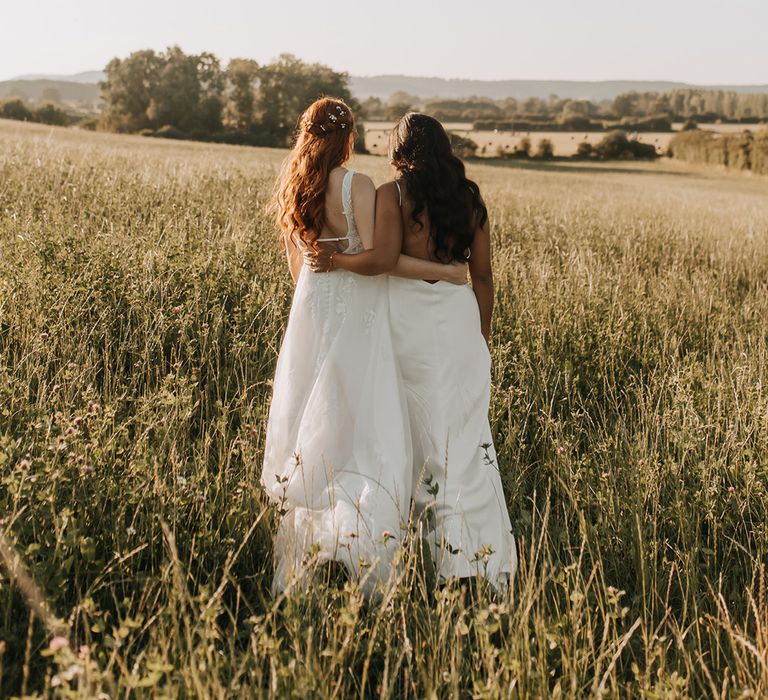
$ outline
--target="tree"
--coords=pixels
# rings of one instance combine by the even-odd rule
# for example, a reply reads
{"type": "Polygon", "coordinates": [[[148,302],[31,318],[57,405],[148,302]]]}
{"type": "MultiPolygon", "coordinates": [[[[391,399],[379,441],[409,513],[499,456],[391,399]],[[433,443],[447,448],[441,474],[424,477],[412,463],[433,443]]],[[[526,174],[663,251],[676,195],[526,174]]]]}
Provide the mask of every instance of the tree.
{"type": "Polygon", "coordinates": [[[525,157],[529,157],[532,146],[531,141],[529,137],[523,137],[520,141],[515,147],[515,153],[525,157]]]}
{"type": "Polygon", "coordinates": [[[460,158],[467,158],[475,156],[479,145],[473,140],[469,138],[453,132],[448,132],[448,134],[454,155],[460,158]]]}
{"type": "Polygon", "coordinates": [[[384,111],[385,118],[392,121],[396,121],[398,120],[407,113],[412,110],[412,106],[410,103],[402,102],[398,102],[387,105],[384,111]]]}
{"type": "Polygon", "coordinates": [[[311,64],[305,63],[291,54],[282,54],[277,60],[261,68],[258,105],[259,115],[263,129],[272,134],[281,145],[288,145],[301,113],[314,101],[325,94],[345,100],[355,110],[358,104],[353,99],[348,86],[350,76],[346,73],[339,73],[326,66],[317,63],[311,64]]]}
{"type": "Polygon", "coordinates": [[[380,98],[372,96],[362,102],[361,107],[362,116],[369,119],[384,119],[384,106],[380,98]]]}
{"type": "Polygon", "coordinates": [[[620,130],[615,130],[606,135],[595,147],[594,151],[597,156],[604,159],[649,158],[653,158],[657,157],[656,148],[651,144],[645,144],[635,140],[628,139],[626,133],[620,130]]]}
{"type": "Polygon", "coordinates": [[[227,109],[228,120],[233,124],[236,129],[245,131],[252,127],[256,117],[257,91],[259,80],[259,66],[257,62],[249,59],[234,58],[230,61],[227,68],[226,75],[229,86],[227,109]]]}
{"type": "Polygon", "coordinates": [[[537,145],[536,157],[544,159],[550,159],[554,157],[554,150],[553,145],[551,140],[544,138],[539,141],[537,145]]]}
{"type": "Polygon", "coordinates": [[[204,52],[196,56],[196,66],[199,89],[199,101],[197,109],[197,115],[198,121],[197,128],[207,133],[215,133],[222,130],[223,126],[222,117],[224,106],[224,92],[226,81],[226,74],[222,71],[219,59],[211,53],[204,52]]]}
{"type": "Polygon", "coordinates": [[[0,104],[0,117],[2,118],[23,121],[32,121],[34,116],[21,99],[13,99],[0,104]]]}
{"type": "Polygon", "coordinates": [[[612,106],[613,111],[618,117],[632,116],[635,112],[635,108],[638,97],[637,93],[633,92],[618,95],[613,101],[612,106]]]}
{"type": "Polygon", "coordinates": [[[540,98],[534,97],[530,97],[524,101],[522,108],[525,114],[547,114],[546,104],[540,98]]]}
{"type": "Polygon", "coordinates": [[[106,67],[106,79],[100,85],[105,106],[103,119],[106,127],[119,132],[134,132],[146,128],[159,126],[156,120],[156,109],[153,101],[157,86],[160,72],[163,66],[163,58],[152,50],[143,50],[132,53],[127,59],[113,58],[106,67]]]}
{"type": "Polygon", "coordinates": [[[589,142],[585,141],[578,144],[577,149],[575,156],[577,158],[588,158],[592,155],[593,151],[593,145],[589,142]]]}
{"type": "Polygon", "coordinates": [[[172,126],[189,133],[198,126],[198,107],[200,100],[200,88],[197,71],[197,57],[184,54],[178,46],[169,48],[163,56],[163,64],[152,92],[154,118],[158,126],[172,126]]]}
{"type": "Polygon", "coordinates": [[[34,110],[33,115],[34,121],[45,124],[60,126],[66,126],[69,122],[67,115],[62,109],[51,103],[47,103],[34,110]]]}
{"type": "Polygon", "coordinates": [[[187,55],[178,47],[174,46],[159,54],[149,50],[135,52],[123,60],[115,58],[106,67],[107,79],[101,83],[102,95],[105,103],[104,122],[108,128],[118,131],[136,132],[143,129],[170,126],[187,133],[195,131],[210,134],[220,130],[222,126],[224,76],[217,58],[206,51],[198,55],[187,55]]]}

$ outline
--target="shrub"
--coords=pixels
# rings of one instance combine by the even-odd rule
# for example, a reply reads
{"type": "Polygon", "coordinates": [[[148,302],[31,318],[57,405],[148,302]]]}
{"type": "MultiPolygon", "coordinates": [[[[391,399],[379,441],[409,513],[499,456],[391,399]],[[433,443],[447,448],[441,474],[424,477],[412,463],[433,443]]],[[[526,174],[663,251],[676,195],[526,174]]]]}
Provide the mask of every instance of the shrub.
{"type": "Polygon", "coordinates": [[[154,135],[158,137],[172,139],[183,139],[188,138],[188,135],[184,132],[173,126],[169,125],[164,125],[157,130],[154,135]]]}
{"type": "Polygon", "coordinates": [[[532,145],[530,138],[524,137],[517,145],[515,148],[515,154],[519,156],[525,157],[529,157],[532,145]]]}
{"type": "Polygon", "coordinates": [[[763,129],[755,134],[752,146],[751,163],[751,170],[756,173],[761,174],[768,174],[768,129],[763,129]]]}
{"type": "Polygon", "coordinates": [[[65,111],[51,103],[47,103],[33,110],[33,120],[43,124],[61,126],[65,126],[69,124],[70,120],[65,111]]]}
{"type": "Polygon", "coordinates": [[[641,131],[664,132],[668,132],[672,130],[672,124],[667,114],[653,115],[640,119],[628,117],[621,120],[620,125],[623,130],[628,131],[641,131]]]}
{"type": "Polygon", "coordinates": [[[578,144],[576,154],[573,156],[576,158],[588,158],[592,156],[594,150],[592,144],[585,141],[578,144]]]}
{"type": "MultiPolygon", "coordinates": [[[[595,124],[588,117],[578,116],[571,116],[564,119],[561,124],[561,128],[565,130],[576,131],[589,131],[595,129],[595,124]]],[[[599,124],[597,128],[601,128],[599,124]]]]}
{"type": "Polygon", "coordinates": [[[650,144],[644,144],[638,141],[628,139],[626,133],[621,130],[615,130],[606,135],[594,148],[596,155],[603,159],[631,159],[636,158],[651,159],[657,157],[656,151],[654,146],[650,144]]]}
{"type": "Polygon", "coordinates": [[[737,134],[719,134],[714,132],[696,130],[681,132],[672,139],[669,146],[669,154],[673,157],[691,162],[719,165],[738,169],[747,170],[760,174],[768,174],[768,131],[764,130],[755,133],[748,131],[737,134]]]}
{"type": "Polygon", "coordinates": [[[550,159],[554,157],[554,148],[551,140],[544,138],[539,141],[537,147],[536,154],[535,154],[537,158],[546,159],[550,159]]]}
{"type": "Polygon", "coordinates": [[[0,117],[10,119],[24,121],[33,121],[33,114],[21,99],[14,99],[4,102],[0,107],[0,117]]]}
{"type": "Polygon", "coordinates": [[[458,158],[467,158],[475,156],[479,145],[476,142],[469,138],[453,132],[448,133],[453,152],[458,158]]]}

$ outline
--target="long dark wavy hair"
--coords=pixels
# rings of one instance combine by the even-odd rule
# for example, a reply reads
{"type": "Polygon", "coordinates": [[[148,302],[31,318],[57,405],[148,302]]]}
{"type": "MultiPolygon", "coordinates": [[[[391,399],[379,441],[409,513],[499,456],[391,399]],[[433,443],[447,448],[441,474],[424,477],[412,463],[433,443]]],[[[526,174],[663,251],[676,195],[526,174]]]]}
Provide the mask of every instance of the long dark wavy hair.
{"type": "Polygon", "coordinates": [[[467,262],[476,227],[486,225],[487,211],[476,183],[466,177],[464,163],[453,154],[449,137],[440,122],[425,114],[410,112],[402,117],[391,132],[389,139],[389,158],[405,185],[407,193],[413,204],[411,217],[420,229],[425,226],[420,216],[426,211],[430,225],[429,235],[433,243],[435,258],[444,263],[455,261],[467,262]]]}

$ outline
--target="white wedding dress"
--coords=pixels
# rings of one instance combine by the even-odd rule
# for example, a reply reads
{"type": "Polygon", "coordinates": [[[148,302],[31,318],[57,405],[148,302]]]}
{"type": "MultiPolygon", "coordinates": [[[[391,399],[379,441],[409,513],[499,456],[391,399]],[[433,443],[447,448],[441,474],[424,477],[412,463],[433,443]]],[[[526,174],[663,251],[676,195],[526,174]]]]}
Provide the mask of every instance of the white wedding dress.
{"type": "MultiPolygon", "coordinates": [[[[278,359],[268,423],[261,483],[282,514],[275,544],[275,572],[273,591],[283,591],[294,582],[305,587],[310,561],[341,561],[369,596],[388,578],[402,537],[401,527],[407,520],[412,487],[411,448],[405,398],[394,355],[388,316],[388,277],[366,277],[342,270],[317,275],[303,266],[296,285],[288,325],[278,359]]],[[[355,225],[351,198],[352,171],[347,171],[342,184],[342,203],[347,222],[347,236],[337,239],[346,253],[359,253],[364,249],[355,225]]]]}
{"type": "Polygon", "coordinates": [[[481,575],[500,593],[506,589],[517,568],[517,552],[502,486],[488,418],[491,383],[489,350],[481,333],[479,307],[470,286],[391,277],[389,286],[391,327],[395,350],[406,391],[413,446],[413,496],[440,580],[481,575]]]}

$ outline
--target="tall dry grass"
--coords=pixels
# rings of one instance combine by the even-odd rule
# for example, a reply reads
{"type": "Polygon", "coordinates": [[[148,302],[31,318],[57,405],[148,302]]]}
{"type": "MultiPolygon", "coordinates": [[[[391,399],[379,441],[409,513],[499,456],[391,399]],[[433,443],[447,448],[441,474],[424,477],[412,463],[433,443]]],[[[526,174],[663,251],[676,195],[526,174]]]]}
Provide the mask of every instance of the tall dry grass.
{"type": "MultiPolygon", "coordinates": [[[[0,123],[0,524],[5,564],[0,582],[0,695],[247,697],[764,697],[768,691],[768,605],[765,592],[768,545],[768,195],[762,181],[659,166],[522,169],[474,165],[494,222],[497,311],[493,328],[494,388],[491,411],[497,451],[522,562],[508,599],[494,600],[484,591],[436,590],[415,541],[407,541],[404,571],[381,603],[366,605],[354,585],[320,580],[305,594],[275,600],[268,595],[274,515],[257,486],[272,373],[292,293],[290,281],[264,209],[280,152],[160,142],[0,123]],[[27,600],[38,586],[42,609],[27,600]]],[[[371,157],[356,164],[382,180],[382,161],[371,157]]]]}

